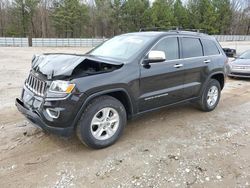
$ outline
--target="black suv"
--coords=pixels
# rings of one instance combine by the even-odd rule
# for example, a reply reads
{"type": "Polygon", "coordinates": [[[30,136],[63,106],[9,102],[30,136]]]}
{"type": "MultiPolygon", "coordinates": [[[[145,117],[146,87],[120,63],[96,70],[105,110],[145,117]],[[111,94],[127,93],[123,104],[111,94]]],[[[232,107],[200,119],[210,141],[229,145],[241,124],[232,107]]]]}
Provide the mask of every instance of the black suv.
{"type": "Polygon", "coordinates": [[[171,105],[189,101],[196,103],[204,112],[212,111],[218,104],[225,79],[225,66],[228,60],[222,48],[214,38],[204,34],[193,32],[181,31],[127,33],[113,38],[83,55],[71,54],[45,54],[32,57],[32,68],[28,77],[25,82],[21,98],[16,100],[16,106],[27,118],[45,130],[65,136],[69,136],[75,132],[81,141],[92,148],[102,148],[113,144],[121,135],[128,119],[150,111],[171,105]]]}

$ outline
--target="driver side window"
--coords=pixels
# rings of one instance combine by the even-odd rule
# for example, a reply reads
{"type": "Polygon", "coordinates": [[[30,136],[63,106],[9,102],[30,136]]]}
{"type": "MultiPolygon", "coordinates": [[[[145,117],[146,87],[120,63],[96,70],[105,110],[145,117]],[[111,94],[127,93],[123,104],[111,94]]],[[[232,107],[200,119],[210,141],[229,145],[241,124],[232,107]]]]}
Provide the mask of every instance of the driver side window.
{"type": "Polygon", "coordinates": [[[179,59],[179,45],[177,37],[171,37],[167,38],[160,40],[152,50],[161,51],[165,52],[166,58],[166,60],[172,60],[179,59]]]}

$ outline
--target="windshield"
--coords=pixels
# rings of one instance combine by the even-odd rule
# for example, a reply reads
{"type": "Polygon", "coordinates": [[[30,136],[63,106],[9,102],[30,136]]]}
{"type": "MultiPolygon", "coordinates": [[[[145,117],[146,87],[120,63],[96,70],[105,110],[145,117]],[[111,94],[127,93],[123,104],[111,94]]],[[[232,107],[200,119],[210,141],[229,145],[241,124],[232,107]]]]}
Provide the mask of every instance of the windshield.
{"type": "Polygon", "coordinates": [[[247,51],[245,52],[238,57],[241,59],[250,59],[250,51],[247,51]]]}
{"type": "Polygon", "coordinates": [[[105,57],[118,59],[123,60],[128,60],[128,59],[144,49],[153,39],[153,37],[133,35],[120,35],[109,40],[104,43],[89,53],[91,55],[105,57]]]}

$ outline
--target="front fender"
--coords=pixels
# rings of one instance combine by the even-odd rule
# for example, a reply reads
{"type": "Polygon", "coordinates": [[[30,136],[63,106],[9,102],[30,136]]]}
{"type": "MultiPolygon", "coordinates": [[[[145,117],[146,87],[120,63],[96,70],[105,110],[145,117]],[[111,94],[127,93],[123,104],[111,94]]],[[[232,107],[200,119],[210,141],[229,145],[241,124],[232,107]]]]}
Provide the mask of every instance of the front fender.
{"type": "Polygon", "coordinates": [[[90,101],[91,101],[95,98],[100,96],[105,95],[111,94],[115,92],[122,92],[126,94],[131,112],[131,116],[132,115],[134,114],[136,110],[135,108],[137,108],[132,104],[135,104],[133,100],[130,96],[127,90],[123,88],[114,88],[116,89],[111,89],[98,92],[95,93],[88,96],[87,97],[84,101],[82,105],[81,106],[81,107],[74,120],[73,124],[74,128],[81,117],[82,114],[86,108],[90,101]]]}

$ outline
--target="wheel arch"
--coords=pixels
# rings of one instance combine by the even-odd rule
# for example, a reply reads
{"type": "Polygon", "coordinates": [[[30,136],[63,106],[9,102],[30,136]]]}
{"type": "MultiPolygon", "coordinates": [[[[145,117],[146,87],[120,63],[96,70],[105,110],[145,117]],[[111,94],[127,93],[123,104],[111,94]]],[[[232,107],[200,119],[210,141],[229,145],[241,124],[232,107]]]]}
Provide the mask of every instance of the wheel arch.
{"type": "Polygon", "coordinates": [[[75,127],[85,109],[90,102],[94,99],[101,96],[106,95],[111,96],[115,98],[121,102],[124,106],[126,110],[127,116],[129,118],[131,118],[133,116],[134,112],[134,106],[133,106],[131,98],[128,92],[123,88],[118,88],[116,89],[112,89],[98,92],[88,96],[86,100],[83,103],[80,109],[75,118],[73,123],[74,127],[75,127]]]}
{"type": "Polygon", "coordinates": [[[210,77],[210,79],[214,79],[218,81],[220,83],[221,89],[221,91],[224,87],[225,83],[225,74],[221,72],[216,72],[218,73],[213,73],[210,77]]]}
{"type": "Polygon", "coordinates": [[[209,80],[214,79],[215,79],[220,83],[221,89],[221,91],[224,87],[225,83],[225,74],[222,72],[215,72],[213,73],[209,76],[208,77],[205,82],[204,82],[200,91],[199,97],[200,96],[201,96],[209,81],[209,80]]]}

